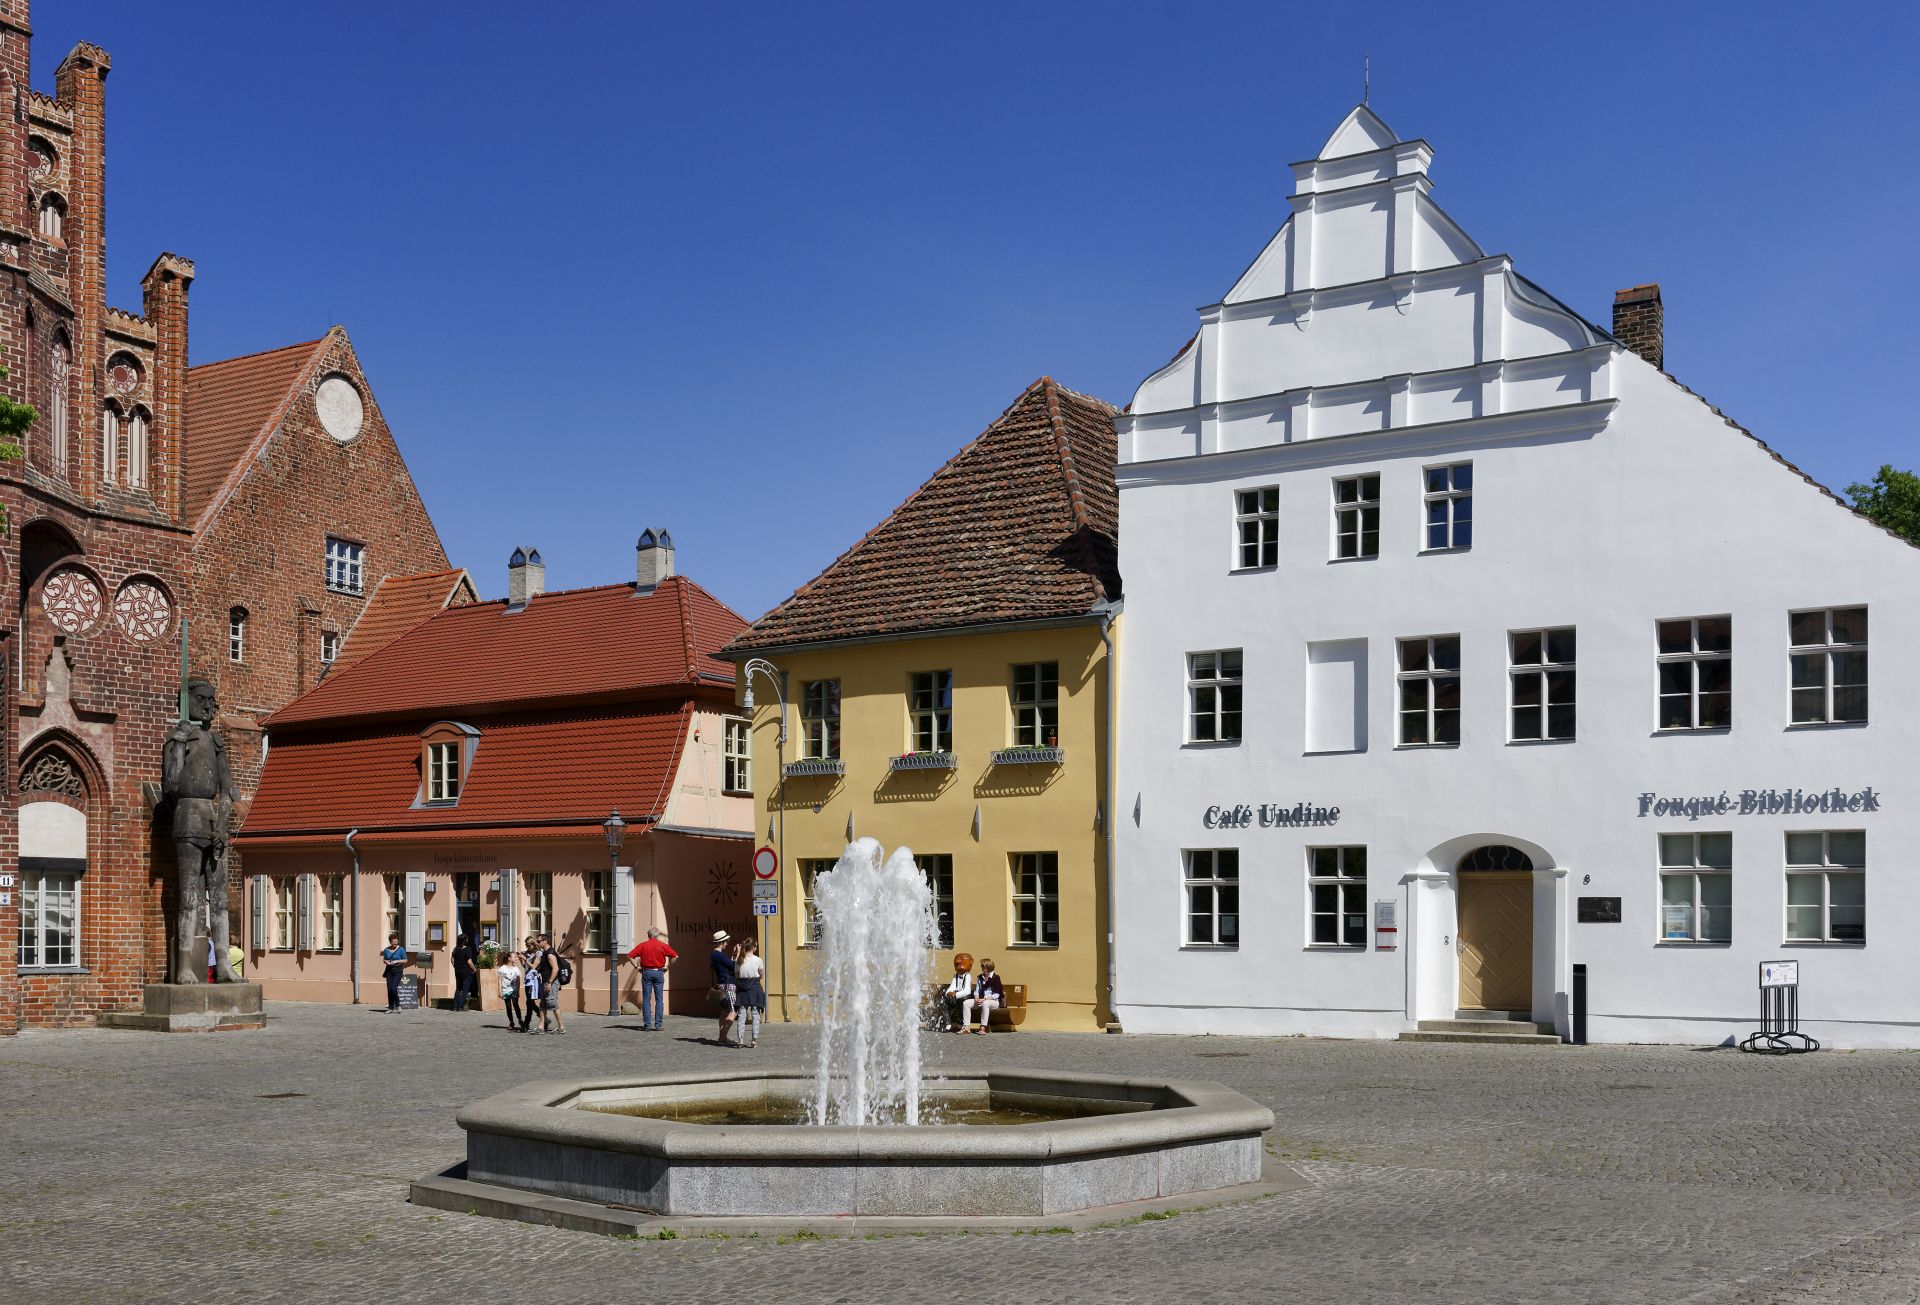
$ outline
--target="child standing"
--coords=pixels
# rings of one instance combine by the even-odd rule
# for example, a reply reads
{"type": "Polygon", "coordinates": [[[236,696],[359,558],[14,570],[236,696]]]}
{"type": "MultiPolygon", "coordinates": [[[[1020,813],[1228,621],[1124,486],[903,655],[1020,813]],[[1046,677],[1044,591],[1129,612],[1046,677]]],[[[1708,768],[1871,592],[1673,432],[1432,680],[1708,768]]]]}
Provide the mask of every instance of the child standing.
{"type": "Polygon", "coordinates": [[[515,952],[505,956],[496,969],[500,994],[507,1014],[508,1028],[513,1031],[524,1031],[525,1019],[521,1003],[523,971],[520,954],[515,952]]]}
{"type": "MultiPolygon", "coordinates": [[[[523,1032],[531,1033],[535,1031],[532,1027],[532,1020],[535,1012],[541,1011],[541,993],[542,979],[536,967],[529,963],[523,966],[522,985],[526,1006],[521,1028],[523,1032]]],[[[545,1032],[545,1018],[542,1012],[542,1027],[541,1032],[545,1032]]]]}

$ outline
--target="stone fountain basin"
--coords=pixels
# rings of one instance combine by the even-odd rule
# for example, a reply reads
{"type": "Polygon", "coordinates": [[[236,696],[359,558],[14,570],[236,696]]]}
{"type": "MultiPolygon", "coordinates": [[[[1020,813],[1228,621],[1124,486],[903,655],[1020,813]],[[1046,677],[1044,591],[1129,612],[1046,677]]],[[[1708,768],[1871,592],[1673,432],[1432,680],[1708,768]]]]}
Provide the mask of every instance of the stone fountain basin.
{"type": "Polygon", "coordinates": [[[530,1082],[460,1110],[456,1120],[467,1134],[466,1180],[668,1216],[1045,1216],[1256,1182],[1262,1177],[1262,1136],[1274,1123],[1270,1110],[1219,1083],[996,1069],[948,1070],[924,1082],[923,1101],[962,1095],[1029,1107],[1089,1103],[1118,1113],[1012,1125],[891,1126],[711,1125],[596,1112],[589,1107],[811,1093],[813,1078],[804,1072],[694,1073],[530,1082]]]}

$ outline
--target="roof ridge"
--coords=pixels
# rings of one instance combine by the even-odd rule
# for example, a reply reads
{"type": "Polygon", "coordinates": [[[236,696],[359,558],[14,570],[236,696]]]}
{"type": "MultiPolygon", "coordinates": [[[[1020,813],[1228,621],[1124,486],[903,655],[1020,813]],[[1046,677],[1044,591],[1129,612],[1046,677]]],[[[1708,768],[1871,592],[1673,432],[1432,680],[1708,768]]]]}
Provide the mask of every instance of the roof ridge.
{"type": "Polygon", "coordinates": [[[256,351],[249,353],[192,365],[188,368],[190,372],[258,358],[277,353],[313,346],[325,340],[336,328],[329,328],[328,333],[314,339],[256,351]]]}
{"type": "MultiPolygon", "coordinates": [[[[685,585],[677,582],[674,586],[674,594],[681,613],[683,654],[686,677],[690,682],[697,678],[696,667],[696,636],[692,608],[685,585]]],[[[663,583],[677,581],[682,578],[676,575],[667,577],[663,583]]]]}

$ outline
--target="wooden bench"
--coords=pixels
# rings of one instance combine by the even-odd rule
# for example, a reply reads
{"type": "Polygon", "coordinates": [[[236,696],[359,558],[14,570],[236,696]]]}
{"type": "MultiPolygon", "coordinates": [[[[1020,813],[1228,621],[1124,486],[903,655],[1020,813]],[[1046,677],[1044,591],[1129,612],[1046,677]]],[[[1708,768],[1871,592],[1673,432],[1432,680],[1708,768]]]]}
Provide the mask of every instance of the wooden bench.
{"type": "MultiPolygon", "coordinates": [[[[989,1029],[1007,1031],[1017,1029],[1025,1020],[1027,1013],[1027,990],[1025,984],[1005,984],[1005,1005],[993,1009],[989,1014],[989,1029]]],[[[945,984],[930,985],[930,996],[925,1009],[925,1028],[931,1031],[945,1031],[948,1027],[944,998],[945,984]]]]}

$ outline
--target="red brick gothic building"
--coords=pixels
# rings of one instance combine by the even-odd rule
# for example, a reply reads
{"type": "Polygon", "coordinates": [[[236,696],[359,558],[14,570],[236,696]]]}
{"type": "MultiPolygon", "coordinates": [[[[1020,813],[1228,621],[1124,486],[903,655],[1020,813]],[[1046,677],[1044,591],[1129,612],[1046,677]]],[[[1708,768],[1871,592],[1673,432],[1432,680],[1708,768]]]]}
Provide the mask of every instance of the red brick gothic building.
{"type": "Polygon", "coordinates": [[[30,0],[0,0],[0,332],[5,394],[38,410],[22,460],[0,464],[0,500],[10,527],[0,543],[0,580],[11,594],[0,621],[8,672],[0,683],[0,721],[11,725],[0,802],[0,1034],[27,1024],[87,1023],[101,1010],[137,1005],[141,985],[164,978],[165,909],[172,873],[172,848],[156,817],[162,739],[177,714],[183,616],[190,621],[192,674],[218,683],[235,774],[248,792],[260,769],[258,720],[316,683],[383,576],[446,569],[445,553],[342,329],[307,343],[189,369],[187,314],[193,263],[163,252],[145,274],[140,314],[108,307],[105,298],[105,50],[81,42],[58,64],[51,97],[30,88],[30,0]]]}

